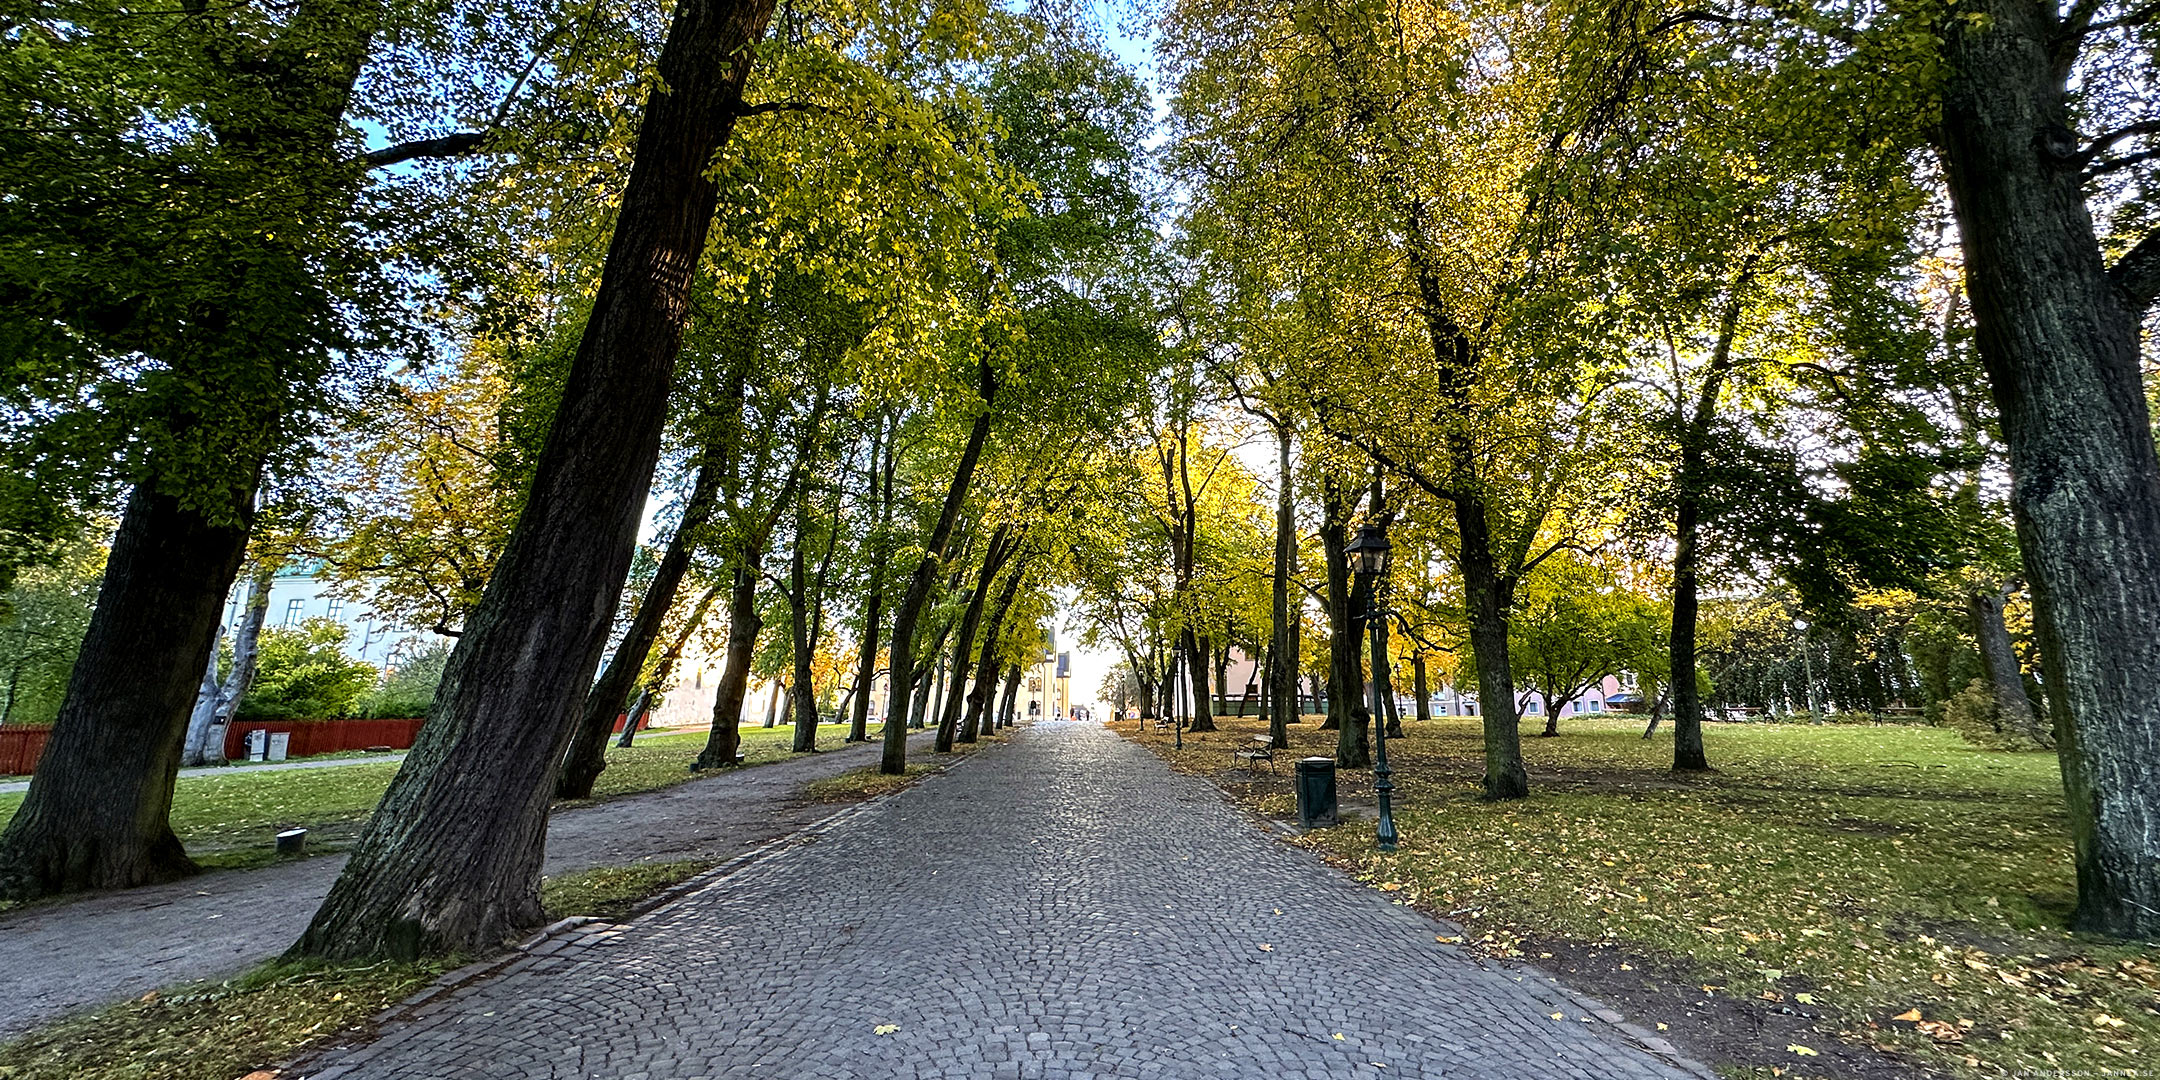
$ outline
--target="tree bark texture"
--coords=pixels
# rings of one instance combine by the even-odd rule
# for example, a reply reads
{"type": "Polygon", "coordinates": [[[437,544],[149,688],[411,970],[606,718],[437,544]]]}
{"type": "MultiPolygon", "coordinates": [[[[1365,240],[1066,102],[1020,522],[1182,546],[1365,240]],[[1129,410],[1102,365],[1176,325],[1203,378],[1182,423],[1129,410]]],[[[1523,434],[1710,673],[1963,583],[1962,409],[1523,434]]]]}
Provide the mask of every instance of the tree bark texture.
{"type": "Polygon", "coordinates": [[[709,166],[732,130],[757,43],[773,11],[773,0],[686,0],[676,8],[661,54],[598,290],[517,527],[454,653],[427,724],[295,953],[331,957],[485,951],[542,920],[539,885],[552,774],[568,743],[578,682],[594,669],[628,571],[641,512],[656,464],[673,370],[687,316],[690,279],[705,247],[718,196],[709,166]]]}
{"type": "Polygon", "coordinates": [[[616,720],[628,702],[691,561],[696,536],[708,516],[717,488],[717,469],[700,468],[680,522],[664,552],[640,604],[606,668],[583,699],[580,715],[557,775],[554,795],[558,799],[589,799],[596,780],[606,768],[605,753],[616,720]]]}
{"type": "Polygon", "coordinates": [[[1364,680],[1360,661],[1359,632],[1364,604],[1363,583],[1352,583],[1347,556],[1349,508],[1336,485],[1330,482],[1323,496],[1324,521],[1320,532],[1327,573],[1327,604],[1330,623],[1330,660],[1328,686],[1327,720],[1321,727],[1338,730],[1337,761],[1340,768],[1364,768],[1369,766],[1369,737],[1364,725],[1370,715],[1362,704],[1364,680]]]}
{"type": "Polygon", "coordinates": [[[1972,588],[1966,594],[1966,609],[1971,620],[1984,674],[1990,687],[1999,723],[2042,746],[2053,746],[2053,737],[2042,725],[2026,691],[2021,670],[2004,617],[2006,591],[1992,588],[1972,588]]]}
{"type": "Polygon", "coordinates": [[[216,680],[217,650],[215,637],[206,667],[206,695],[200,697],[190,723],[183,765],[217,765],[225,761],[225,737],[240,702],[252,684],[259,665],[259,640],[265,624],[276,563],[266,558],[250,577],[250,590],[241,623],[234,636],[232,669],[221,682],[216,680]]]}
{"type": "MultiPolygon", "coordinates": [[[[656,665],[650,679],[643,688],[637,700],[639,705],[649,705],[650,699],[656,688],[665,688],[672,677],[672,673],[691,637],[702,624],[722,586],[716,585],[705,591],[694,605],[673,640],[656,665]]],[[[634,705],[616,743],[618,748],[628,748],[633,745],[642,712],[634,705]]]]}
{"type": "Polygon", "coordinates": [[[1485,506],[1481,497],[1463,493],[1454,504],[1461,541],[1460,565],[1469,617],[1469,634],[1477,667],[1480,709],[1485,745],[1486,773],[1483,781],[1485,798],[1496,800],[1527,797],[1529,788],[1522,757],[1515,691],[1508,648],[1508,622],[1513,602],[1514,581],[1500,573],[1493,559],[1485,506]]]}
{"type": "Polygon", "coordinates": [[[82,889],[123,888],[175,879],[197,871],[168,824],[185,730],[223,611],[225,587],[236,577],[247,542],[252,492],[239,522],[222,525],[143,485],[131,494],[114,540],[99,594],[67,692],[28,792],[0,842],[0,895],[21,898],[82,889]]]}
{"type": "Polygon", "coordinates": [[[987,362],[979,364],[981,408],[973,423],[939,517],[927,541],[924,554],[913,571],[896,616],[889,663],[891,692],[889,712],[884,728],[880,773],[888,775],[905,775],[907,709],[903,706],[911,689],[915,626],[936,582],[938,568],[944,556],[989,433],[997,383],[987,362]]]}
{"type": "Polygon", "coordinates": [[[999,727],[1010,727],[1014,724],[1017,698],[1020,687],[1022,676],[1020,667],[1016,664],[1009,667],[1004,682],[1004,686],[998,711],[999,727]]]}
{"type": "Polygon", "coordinates": [[[1275,748],[1288,748],[1287,727],[1298,722],[1297,689],[1299,630],[1290,601],[1291,578],[1295,568],[1295,528],[1292,462],[1292,430],[1286,422],[1277,426],[1278,454],[1278,486],[1275,521],[1276,529],[1271,587],[1271,611],[1273,635],[1270,699],[1270,732],[1275,748]]]}
{"type": "Polygon", "coordinates": [[[1416,717],[1422,723],[1432,720],[1431,699],[1427,667],[1424,654],[1421,650],[1412,652],[1412,666],[1416,717]]]}
{"type": "MultiPolygon", "coordinates": [[[[940,710],[938,728],[934,741],[936,752],[950,753],[961,732],[963,711],[968,711],[971,694],[969,677],[978,633],[982,627],[992,587],[1018,543],[1010,524],[1001,524],[995,530],[986,548],[984,560],[960,623],[950,659],[951,683],[940,710]]],[[[996,627],[993,620],[989,635],[984,637],[982,650],[986,659],[993,655],[996,627]]]]}
{"type": "Polygon", "coordinates": [[[965,719],[958,734],[959,741],[965,743],[977,742],[978,734],[992,731],[996,718],[991,709],[1001,651],[999,645],[1004,633],[1006,617],[1017,597],[1026,576],[1026,561],[1024,557],[1009,572],[992,608],[977,661],[974,684],[967,697],[965,719]]]}
{"type": "Polygon", "coordinates": [[[950,753],[958,735],[969,667],[977,633],[994,583],[1011,551],[1012,526],[1001,523],[993,532],[965,610],[960,620],[951,658],[952,687],[942,704],[934,745],[935,753],[950,753]]]}
{"type": "Polygon", "coordinates": [[[873,454],[872,490],[877,493],[878,511],[867,589],[861,646],[858,659],[857,690],[847,742],[862,742],[868,739],[867,721],[876,669],[880,623],[885,595],[885,575],[888,559],[886,543],[893,502],[893,488],[896,469],[893,435],[885,434],[879,444],[884,456],[882,469],[877,468],[873,454]]]}
{"type": "MultiPolygon", "coordinates": [[[[2012,507],[2034,603],[2035,624],[2071,823],[2080,896],[2073,922],[2082,930],[2129,937],[2160,938],[2160,701],[2150,691],[2160,673],[2160,456],[2156,456],[2139,364],[2141,314],[2152,301],[2153,276],[2111,272],[2102,257],[2081,184],[2082,159],[2068,121],[2066,45],[2053,7],[2010,0],[1982,0],[1971,10],[1985,20],[1946,19],[1944,47],[1950,73],[1944,86],[1939,148],[1960,232],[1979,354],[1989,378],[2013,472],[2012,507]]],[[[2153,256],[2149,236],[2125,263],[2131,271],[2153,256]]]]}
{"type": "Polygon", "coordinates": [[[764,626],[757,607],[758,552],[746,551],[734,572],[728,608],[728,635],[723,670],[715,688],[715,699],[707,743],[691,766],[693,771],[733,766],[740,748],[740,730],[757,639],[764,626]]]}
{"type": "Polygon", "coordinates": [[[794,706],[795,729],[790,750],[795,753],[813,753],[819,717],[813,666],[817,647],[823,637],[825,593],[839,535],[838,501],[836,496],[827,542],[814,572],[809,571],[803,542],[810,525],[809,499],[806,493],[799,499],[795,546],[790,573],[791,631],[793,636],[794,706]]]}
{"type": "Polygon", "coordinates": [[[1185,632],[1187,651],[1186,661],[1193,703],[1192,721],[1189,730],[1197,732],[1211,732],[1217,730],[1213,720],[1213,699],[1215,688],[1210,685],[1210,640],[1188,628],[1185,632]]]}

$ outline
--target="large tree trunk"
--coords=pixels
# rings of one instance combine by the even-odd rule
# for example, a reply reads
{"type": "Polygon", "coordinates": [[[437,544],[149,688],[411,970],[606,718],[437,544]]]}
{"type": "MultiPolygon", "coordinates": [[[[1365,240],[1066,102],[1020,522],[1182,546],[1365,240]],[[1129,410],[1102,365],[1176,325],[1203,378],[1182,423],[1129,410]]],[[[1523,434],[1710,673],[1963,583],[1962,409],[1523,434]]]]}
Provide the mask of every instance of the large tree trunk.
{"type": "Polygon", "coordinates": [[[1392,683],[1392,671],[1388,648],[1389,634],[1384,616],[1380,623],[1374,647],[1376,654],[1373,659],[1373,679],[1385,715],[1386,733],[1389,738],[1403,738],[1399,709],[1392,683]]]}
{"type": "Polygon", "coordinates": [[[1327,720],[1321,727],[1338,730],[1337,760],[1340,768],[1366,768],[1370,764],[1367,722],[1371,717],[1363,702],[1364,679],[1360,661],[1359,632],[1366,600],[1363,582],[1352,582],[1346,554],[1349,509],[1337,487],[1330,481],[1324,494],[1324,519],[1321,536],[1328,577],[1327,594],[1330,629],[1330,655],[1327,720]]]}
{"type": "Polygon", "coordinates": [[[206,96],[190,114],[215,140],[217,160],[201,162],[209,175],[245,171],[254,189],[279,193],[247,207],[245,239],[230,219],[203,221],[205,258],[232,271],[218,297],[203,297],[149,359],[168,370],[165,414],[141,442],[150,448],[124,510],[94,610],[44,753],[23,802],[0,839],[0,897],[23,899],[69,889],[129,886],[175,878],[195,871],[169,826],[169,810],[193,703],[215,644],[214,631],[244,554],[263,468],[272,447],[297,441],[286,419],[306,407],[318,358],[334,337],[306,238],[331,232],[345,217],[362,178],[339,146],[353,87],[370,54],[384,11],[379,0],[300,0],[248,32],[244,48],[217,32],[198,35],[206,96]]]}
{"type": "Polygon", "coordinates": [[[1700,451],[1683,447],[1677,512],[1673,595],[1668,654],[1673,712],[1674,749],[1673,768],[1680,771],[1700,771],[1709,769],[1703,738],[1703,713],[1696,662],[1697,655],[1699,532],[1699,496],[1693,489],[1702,464],[1700,451]]]}
{"type": "Polygon", "coordinates": [[[888,775],[905,775],[907,709],[903,706],[912,687],[913,641],[916,623],[936,581],[938,567],[943,558],[989,433],[996,390],[995,375],[986,362],[978,365],[982,411],[976,416],[939,517],[926,544],[924,554],[912,573],[896,617],[890,660],[891,707],[884,729],[880,773],[888,775]]]}
{"type": "Polygon", "coordinates": [[[254,492],[235,492],[236,521],[223,525],[144,485],[131,494],[114,540],[98,598],[64,701],[27,794],[0,841],[0,894],[21,898],[79,889],[130,887],[183,877],[196,871],[168,823],[185,730],[231,583],[245,551],[254,492]]]}
{"type": "Polygon", "coordinates": [[[1217,730],[1213,719],[1214,689],[1210,684],[1210,668],[1211,640],[1188,629],[1185,635],[1188,650],[1186,660],[1194,706],[1190,730],[1197,732],[1211,732],[1217,730]]]}
{"type": "Polygon", "coordinates": [[[708,741],[691,767],[692,771],[733,766],[740,748],[740,727],[749,685],[756,641],[764,626],[757,608],[756,591],[760,553],[746,550],[734,572],[728,611],[728,635],[724,665],[716,689],[708,741]]]}
{"type": "Polygon", "coordinates": [[[1291,578],[1295,568],[1295,530],[1292,461],[1292,429],[1287,422],[1277,425],[1279,475],[1275,521],[1276,529],[1271,592],[1271,611],[1273,634],[1269,721],[1274,746],[1280,750],[1289,746],[1287,727],[1299,722],[1297,685],[1300,633],[1290,600],[1291,578]]]}
{"type": "Polygon", "coordinates": [[[1701,514],[1707,468],[1706,452],[1724,379],[1730,369],[1732,352],[1747,287],[1753,276],[1752,264],[1737,277],[1721,317],[1719,333],[1691,414],[1679,417],[1680,460],[1676,475],[1676,496],[1673,603],[1668,653],[1675,736],[1673,767],[1677,772],[1709,770],[1703,738],[1703,710],[1696,667],[1701,514]]]}
{"type": "Polygon", "coordinates": [[[936,753],[950,753],[958,735],[970,660],[991,588],[1013,550],[1012,526],[1001,523],[994,531],[987,545],[982,566],[960,622],[950,660],[951,686],[942,704],[934,746],[936,753]]]}
{"type": "Polygon", "coordinates": [[[1026,563],[1025,559],[1013,567],[993,606],[983,634],[973,686],[966,698],[966,715],[957,739],[965,744],[977,741],[979,732],[991,730],[996,720],[991,708],[1000,656],[999,644],[1003,635],[1005,619],[1019,592],[1025,576],[1026,563]]]}
{"type": "Polygon", "coordinates": [[[858,662],[857,691],[847,743],[868,741],[867,724],[877,660],[879,629],[885,595],[885,575],[888,559],[886,532],[890,524],[896,456],[893,441],[896,437],[888,435],[880,442],[884,455],[884,464],[880,472],[873,461],[872,488],[878,497],[877,527],[872,539],[872,557],[868,577],[868,590],[858,662]]]}
{"type": "Polygon", "coordinates": [[[559,799],[589,799],[596,779],[606,769],[605,753],[614,724],[637,684],[639,674],[659,635],[680,584],[689,567],[697,533],[705,521],[718,486],[718,469],[700,468],[681,520],[623,637],[603,673],[583,699],[580,716],[558,772],[554,796],[559,799]]]}
{"type": "Polygon", "coordinates": [[[1999,721],[2009,729],[2043,746],[2053,746],[2053,736],[2042,727],[2028,695],[2004,617],[2006,591],[1989,588],[1972,588],[1966,594],[1967,612],[1971,619],[1983,670],[1992,693],[1999,721]]]}
{"type": "Polygon", "coordinates": [[[295,953],[332,957],[485,951],[543,919],[539,887],[552,773],[568,742],[578,684],[593,670],[628,571],[666,417],[666,400],[687,314],[690,280],[703,252],[718,196],[709,166],[731,131],[758,42],[773,11],[773,0],[686,0],[678,5],[661,55],[601,280],[521,517],[453,655],[427,724],[295,953]]]}
{"type": "MultiPolygon", "coordinates": [[[[651,696],[656,689],[664,692],[690,637],[701,625],[722,586],[715,585],[704,593],[695,604],[670,645],[656,665],[650,679],[643,688],[638,700],[638,706],[648,706],[651,696]]],[[[643,713],[639,707],[634,706],[627,718],[616,744],[619,749],[632,747],[643,713]]]]}
{"type": "Polygon", "coordinates": [[[1021,668],[1016,663],[1008,668],[998,713],[1000,727],[1012,727],[1016,718],[1016,702],[1022,678],[1021,668]]]}
{"type": "Polygon", "coordinates": [[[786,697],[787,683],[785,679],[775,678],[772,683],[772,691],[762,726],[765,730],[774,728],[780,720],[782,703],[786,697]]]}
{"type": "Polygon", "coordinates": [[[2160,701],[2149,690],[2160,677],[2160,476],[2140,370],[2140,316],[2160,287],[2160,236],[2149,236],[2111,273],[2103,260],[2081,188],[2082,157],[2069,128],[2064,57],[2076,47],[2048,6],[2009,0],[1980,0],[1971,19],[1945,19],[1946,79],[1939,127],[1943,165],[1959,227],[1978,348],[1998,408],[2014,481],[2011,501],[2034,603],[2035,624],[2070,816],[2080,892],[2074,923],[2083,930],[2131,937],[2160,938],[2160,701]]]}
{"type": "Polygon", "coordinates": [[[225,745],[229,725],[258,670],[260,636],[266,620],[271,590],[277,564],[273,559],[264,559],[251,577],[247,605],[234,639],[232,667],[222,682],[216,681],[217,651],[215,638],[206,668],[204,689],[190,718],[183,764],[196,766],[221,764],[226,760],[225,745]]]}
{"type": "Polygon", "coordinates": [[[1513,585],[1494,566],[1483,498],[1465,493],[1456,501],[1456,516],[1461,538],[1461,569],[1469,618],[1469,632],[1478,674],[1478,695],[1484,735],[1486,771],[1483,783],[1486,798],[1495,800],[1527,797],[1527,776],[1522,759],[1516,696],[1508,647],[1508,622],[1513,602],[1513,585]]]}
{"type": "Polygon", "coordinates": [[[1420,650],[1412,652],[1412,665],[1414,685],[1415,705],[1417,719],[1422,723],[1432,720],[1431,699],[1427,668],[1424,653],[1420,650]]]}

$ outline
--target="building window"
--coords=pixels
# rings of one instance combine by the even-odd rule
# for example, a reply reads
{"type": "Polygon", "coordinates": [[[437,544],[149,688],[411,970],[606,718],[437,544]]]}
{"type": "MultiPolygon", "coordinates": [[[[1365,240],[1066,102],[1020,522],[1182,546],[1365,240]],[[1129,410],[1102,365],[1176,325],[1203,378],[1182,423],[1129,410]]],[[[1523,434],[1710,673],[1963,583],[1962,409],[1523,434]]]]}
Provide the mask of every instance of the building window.
{"type": "Polygon", "coordinates": [[[333,620],[341,618],[344,606],[344,599],[336,596],[327,600],[327,616],[333,620]]]}
{"type": "Polygon", "coordinates": [[[1599,700],[1593,699],[1590,704],[1590,711],[1594,713],[1601,713],[1603,710],[1603,702],[1599,700]]]}
{"type": "Polygon", "coordinates": [[[1526,711],[1531,714],[1538,714],[1541,710],[1541,702],[1535,699],[1528,701],[1526,711]]]}
{"type": "Polygon", "coordinates": [[[297,626],[302,621],[305,599],[294,599],[289,601],[284,619],[283,625],[287,627],[297,626]]]}
{"type": "Polygon", "coordinates": [[[1573,712],[1580,714],[1585,710],[1585,703],[1579,700],[1573,703],[1573,712]]]}

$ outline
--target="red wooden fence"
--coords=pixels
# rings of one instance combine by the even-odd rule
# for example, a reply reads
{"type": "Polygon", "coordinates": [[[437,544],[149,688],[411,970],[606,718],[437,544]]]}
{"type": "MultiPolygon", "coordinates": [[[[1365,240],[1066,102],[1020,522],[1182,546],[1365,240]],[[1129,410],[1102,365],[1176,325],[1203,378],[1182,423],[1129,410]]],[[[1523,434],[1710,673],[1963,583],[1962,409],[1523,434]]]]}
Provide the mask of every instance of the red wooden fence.
{"type": "Polygon", "coordinates": [[[411,747],[422,721],[418,719],[392,719],[370,720],[346,719],[311,721],[238,721],[227,726],[226,755],[231,760],[245,759],[247,733],[256,730],[291,733],[287,756],[299,757],[376,747],[407,749],[411,747]]]}
{"type": "Polygon", "coordinates": [[[32,772],[43,750],[51,729],[49,725],[30,726],[26,725],[0,726],[0,775],[26,775],[32,772]]]}
{"type": "MultiPolygon", "coordinates": [[[[410,749],[422,721],[418,719],[393,719],[371,720],[344,719],[311,721],[243,721],[228,725],[225,750],[229,760],[245,760],[247,732],[258,730],[291,733],[287,756],[294,758],[350,750],[363,750],[375,747],[410,749]]],[[[33,773],[51,731],[50,725],[9,725],[0,728],[0,775],[25,775],[33,773]]]]}

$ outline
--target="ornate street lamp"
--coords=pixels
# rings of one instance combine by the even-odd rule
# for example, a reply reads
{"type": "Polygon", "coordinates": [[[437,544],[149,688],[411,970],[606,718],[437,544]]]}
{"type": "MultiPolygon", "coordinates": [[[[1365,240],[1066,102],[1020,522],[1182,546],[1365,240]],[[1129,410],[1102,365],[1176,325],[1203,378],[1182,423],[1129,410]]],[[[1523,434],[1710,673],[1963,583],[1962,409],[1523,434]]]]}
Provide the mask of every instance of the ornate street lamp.
{"type": "Polygon", "coordinates": [[[1352,569],[1367,585],[1368,606],[1364,616],[1368,630],[1374,675],[1372,680],[1371,713],[1376,735],[1374,767],[1374,785],[1378,803],[1377,848],[1382,851],[1395,851],[1399,837],[1392,817],[1392,775],[1386,756],[1386,725],[1381,693],[1382,632],[1384,615],[1381,598],[1391,547],[1381,526],[1367,523],[1346,550],[1352,569]]]}

